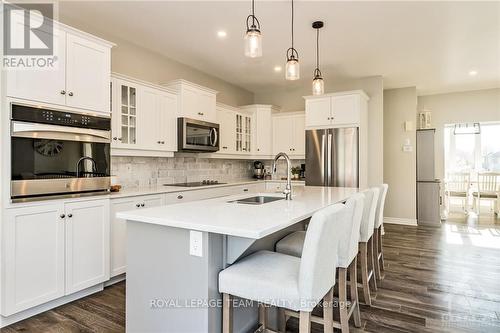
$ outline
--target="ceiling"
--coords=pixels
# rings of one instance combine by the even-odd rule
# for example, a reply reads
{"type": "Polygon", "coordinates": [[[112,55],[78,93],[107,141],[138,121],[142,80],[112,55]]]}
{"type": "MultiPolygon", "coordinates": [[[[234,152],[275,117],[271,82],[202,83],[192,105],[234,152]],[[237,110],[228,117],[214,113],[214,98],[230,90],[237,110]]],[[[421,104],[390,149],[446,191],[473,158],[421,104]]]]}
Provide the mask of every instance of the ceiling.
{"type": "MultiPolygon", "coordinates": [[[[363,2],[295,1],[295,46],[299,52],[301,67],[301,81],[311,80],[315,62],[315,32],[310,25],[314,20],[324,20],[325,26],[321,31],[321,67],[325,80],[336,81],[382,75],[385,89],[413,86],[422,94],[500,87],[500,2],[405,2],[363,2]],[[471,70],[478,71],[476,76],[468,75],[471,70]]],[[[290,46],[290,1],[256,1],[256,16],[260,19],[263,36],[263,57],[256,59],[245,58],[243,54],[243,39],[246,17],[250,12],[251,5],[249,1],[78,1],[62,2],[58,8],[62,21],[74,19],[92,24],[95,29],[154,51],[254,92],[260,92],[283,88],[292,83],[284,81],[284,72],[277,73],[272,69],[278,65],[284,67],[286,49],[290,46]],[[219,30],[227,31],[227,38],[221,39],[216,35],[219,30]]]]}

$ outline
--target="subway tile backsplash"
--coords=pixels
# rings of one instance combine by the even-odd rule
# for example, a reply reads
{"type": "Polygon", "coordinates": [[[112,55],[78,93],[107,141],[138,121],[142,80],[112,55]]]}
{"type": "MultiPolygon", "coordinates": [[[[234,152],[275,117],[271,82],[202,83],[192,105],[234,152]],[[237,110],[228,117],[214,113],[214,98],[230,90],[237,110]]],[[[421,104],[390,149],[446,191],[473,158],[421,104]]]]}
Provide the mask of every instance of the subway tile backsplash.
{"type": "Polygon", "coordinates": [[[111,175],[117,178],[116,182],[125,188],[144,187],[175,183],[200,181],[206,179],[217,180],[221,182],[228,182],[245,179],[250,179],[253,175],[253,161],[239,160],[213,159],[194,157],[174,157],[170,158],[154,157],[123,157],[113,156],[111,163],[111,175]]]}
{"type": "MultiPolygon", "coordinates": [[[[216,159],[212,159],[194,156],[181,156],[183,155],[169,158],[155,157],[127,157],[113,156],[111,163],[111,175],[116,177],[116,183],[121,185],[125,188],[131,188],[144,187],[176,183],[201,181],[206,179],[217,180],[220,182],[229,182],[253,178],[253,160],[216,159]]],[[[286,176],[286,162],[280,159],[276,177],[280,178],[286,176]]],[[[269,171],[272,165],[272,160],[261,160],[269,171]]],[[[293,160],[291,165],[298,166],[305,161],[300,160],[293,160]]]]}

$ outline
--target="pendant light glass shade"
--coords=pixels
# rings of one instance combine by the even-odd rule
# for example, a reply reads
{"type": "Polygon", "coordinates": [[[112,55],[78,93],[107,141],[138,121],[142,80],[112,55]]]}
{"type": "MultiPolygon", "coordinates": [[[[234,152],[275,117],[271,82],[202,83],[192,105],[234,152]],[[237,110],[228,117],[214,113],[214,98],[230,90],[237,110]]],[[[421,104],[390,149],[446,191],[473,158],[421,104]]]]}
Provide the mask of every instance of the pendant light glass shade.
{"type": "Polygon", "coordinates": [[[255,30],[247,30],[244,40],[245,46],[245,56],[248,57],[252,58],[261,57],[262,55],[262,35],[258,29],[253,29],[255,30]]]}
{"type": "Polygon", "coordinates": [[[315,77],[313,80],[312,85],[312,89],[313,95],[320,95],[324,94],[324,82],[322,78],[320,77],[315,77]]]}
{"type": "Polygon", "coordinates": [[[294,47],[294,4],[293,0],[292,0],[291,7],[291,47],[287,50],[286,55],[287,60],[286,64],[285,77],[286,80],[296,80],[300,79],[300,73],[299,56],[297,51],[294,47]]]}
{"type": "Polygon", "coordinates": [[[298,60],[292,57],[293,58],[288,59],[286,65],[286,80],[298,80],[300,77],[300,66],[298,60]]]}
{"type": "Polygon", "coordinates": [[[316,48],[316,68],[314,71],[314,77],[312,83],[312,91],[313,95],[320,95],[324,94],[324,82],[322,76],[322,74],[319,68],[319,29],[321,29],[324,25],[322,21],[317,21],[312,24],[312,28],[316,29],[317,33],[316,48]]]}
{"type": "Polygon", "coordinates": [[[246,24],[247,28],[244,40],[244,49],[246,57],[254,58],[262,56],[262,35],[260,29],[260,24],[259,20],[255,16],[254,0],[252,0],[252,14],[247,17],[246,24]],[[249,23],[251,19],[251,26],[249,23]]]}

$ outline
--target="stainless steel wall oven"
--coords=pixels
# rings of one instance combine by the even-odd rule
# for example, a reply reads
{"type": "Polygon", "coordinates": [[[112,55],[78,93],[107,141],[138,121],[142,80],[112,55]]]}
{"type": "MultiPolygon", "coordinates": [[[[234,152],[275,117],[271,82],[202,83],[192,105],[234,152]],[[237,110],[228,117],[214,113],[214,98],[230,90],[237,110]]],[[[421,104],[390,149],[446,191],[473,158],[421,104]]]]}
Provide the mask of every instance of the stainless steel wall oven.
{"type": "Polygon", "coordinates": [[[11,109],[11,197],[13,201],[33,200],[60,195],[67,195],[76,196],[108,191],[110,184],[110,128],[111,118],[84,114],[38,108],[24,105],[12,104],[11,109]]]}

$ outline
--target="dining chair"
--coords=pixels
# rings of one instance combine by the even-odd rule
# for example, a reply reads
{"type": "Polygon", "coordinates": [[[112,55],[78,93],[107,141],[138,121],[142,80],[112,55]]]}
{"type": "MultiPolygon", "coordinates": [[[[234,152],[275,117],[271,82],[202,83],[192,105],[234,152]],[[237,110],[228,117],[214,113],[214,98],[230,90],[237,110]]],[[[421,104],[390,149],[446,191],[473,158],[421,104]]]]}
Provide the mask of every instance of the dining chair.
{"type": "Polygon", "coordinates": [[[385,201],[388,189],[388,184],[381,184],[379,187],[380,192],[379,197],[377,203],[377,208],[375,218],[375,225],[373,239],[374,252],[375,254],[374,259],[374,263],[375,273],[377,280],[381,280],[381,271],[384,270],[384,262],[382,242],[382,233],[384,213],[385,201]]]}
{"type": "Polygon", "coordinates": [[[474,208],[477,214],[480,215],[481,205],[481,200],[485,200],[493,202],[494,213],[498,215],[499,208],[498,203],[500,195],[500,173],[495,173],[490,172],[486,173],[478,173],[477,184],[477,191],[472,192],[474,208]]]}
{"type": "Polygon", "coordinates": [[[326,332],[333,332],[333,288],[335,284],[335,275],[340,234],[335,231],[339,223],[348,223],[352,220],[348,208],[341,204],[335,204],[327,207],[315,213],[311,219],[306,234],[301,258],[271,251],[259,251],[242,259],[219,273],[219,292],[223,294],[223,333],[232,332],[232,322],[233,296],[259,302],[259,329],[265,332],[268,328],[266,305],[275,306],[286,310],[289,316],[293,315],[299,317],[299,333],[310,333],[312,317],[311,312],[323,299],[323,317],[315,317],[314,321],[323,324],[326,332]]]}
{"type": "Polygon", "coordinates": [[[469,195],[470,185],[471,181],[469,172],[464,172],[462,173],[449,173],[445,180],[445,192],[444,190],[445,198],[446,209],[449,213],[450,209],[450,198],[458,198],[462,200],[462,207],[464,212],[467,213],[469,209],[469,195]]]}

